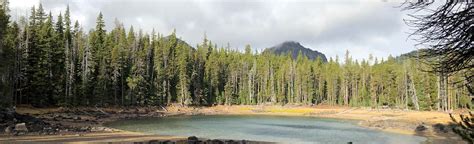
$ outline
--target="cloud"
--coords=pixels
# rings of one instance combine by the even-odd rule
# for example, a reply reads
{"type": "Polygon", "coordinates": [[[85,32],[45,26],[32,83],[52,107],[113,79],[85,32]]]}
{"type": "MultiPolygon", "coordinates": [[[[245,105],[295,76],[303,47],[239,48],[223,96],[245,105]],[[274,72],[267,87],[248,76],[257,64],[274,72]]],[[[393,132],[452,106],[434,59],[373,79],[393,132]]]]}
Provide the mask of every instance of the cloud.
{"type": "MultiPolygon", "coordinates": [[[[69,0],[65,1],[49,0],[42,0],[43,6],[54,13],[58,13],[69,4],[73,20],[78,20],[86,30],[94,27],[96,16],[101,11],[104,15],[107,28],[111,30],[115,18],[123,22],[127,27],[131,25],[149,32],[153,29],[162,34],[167,35],[176,27],[178,36],[187,41],[192,45],[196,45],[202,41],[204,34],[211,40],[221,46],[225,46],[228,42],[233,48],[243,49],[246,44],[251,44],[253,48],[259,51],[285,41],[290,40],[298,41],[305,46],[322,52],[330,57],[343,56],[346,50],[349,50],[355,59],[367,58],[370,52],[379,57],[386,57],[391,54],[396,55],[413,50],[413,41],[406,41],[408,29],[403,23],[403,18],[407,16],[396,7],[401,3],[372,0],[359,1],[355,0],[298,0],[294,1],[284,0],[254,0],[232,1],[204,0],[162,0],[158,1],[150,0],[102,0],[98,1],[88,0],[69,0]]],[[[38,1],[23,0],[14,0],[10,5],[17,11],[28,11],[33,4],[37,5],[38,1]]]]}

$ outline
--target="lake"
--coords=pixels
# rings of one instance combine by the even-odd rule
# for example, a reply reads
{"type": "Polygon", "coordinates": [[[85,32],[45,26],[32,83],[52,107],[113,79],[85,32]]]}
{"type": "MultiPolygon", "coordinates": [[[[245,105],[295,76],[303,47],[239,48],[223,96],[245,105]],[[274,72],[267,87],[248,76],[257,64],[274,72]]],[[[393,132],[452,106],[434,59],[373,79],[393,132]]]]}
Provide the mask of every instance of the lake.
{"type": "Polygon", "coordinates": [[[106,126],[123,130],[152,134],[182,136],[196,136],[201,138],[220,139],[250,140],[289,143],[339,143],[344,144],[348,142],[359,143],[371,143],[375,144],[386,143],[400,144],[421,143],[427,139],[419,136],[391,133],[365,128],[357,125],[357,121],[333,119],[309,117],[277,116],[231,115],[219,115],[207,116],[199,115],[197,116],[182,116],[154,118],[127,120],[121,120],[106,124],[106,126]]]}

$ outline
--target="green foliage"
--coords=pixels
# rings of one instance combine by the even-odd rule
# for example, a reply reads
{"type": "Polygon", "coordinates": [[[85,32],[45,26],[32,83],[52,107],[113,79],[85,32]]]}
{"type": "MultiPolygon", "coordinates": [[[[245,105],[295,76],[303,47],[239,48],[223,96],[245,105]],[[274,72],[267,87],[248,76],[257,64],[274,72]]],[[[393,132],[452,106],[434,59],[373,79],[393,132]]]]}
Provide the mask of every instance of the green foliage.
{"type": "Polygon", "coordinates": [[[16,43],[12,43],[12,39],[16,33],[11,26],[9,28],[9,20],[10,16],[8,14],[8,8],[5,2],[0,5],[0,62],[0,107],[5,107],[11,105],[11,99],[12,89],[10,79],[11,81],[11,66],[13,63],[13,50],[16,43]]]}
{"type": "MultiPolygon", "coordinates": [[[[321,59],[310,60],[300,52],[295,60],[291,54],[279,56],[268,53],[254,53],[250,45],[246,45],[243,51],[234,50],[229,47],[219,47],[204,36],[203,42],[193,48],[176,36],[176,31],[167,37],[153,32],[149,34],[143,33],[140,29],[137,33],[132,26],[128,31],[117,19],[113,29],[106,31],[104,18],[101,12],[97,18],[96,27],[88,32],[84,32],[78,22],[71,26],[69,8],[53,22],[52,15],[46,15],[41,5],[37,8],[32,8],[29,22],[19,26],[15,23],[10,23],[4,9],[0,9],[0,33],[2,42],[0,71],[2,99],[14,100],[15,104],[31,104],[39,106],[113,105],[130,106],[166,105],[176,103],[183,105],[229,105],[240,104],[245,105],[268,104],[297,104],[306,105],[321,104],[370,107],[379,108],[388,107],[419,110],[435,110],[439,108],[440,98],[438,96],[440,88],[437,84],[439,75],[423,72],[429,67],[425,64],[409,58],[397,59],[390,56],[386,61],[380,61],[370,56],[368,60],[357,61],[352,59],[348,50],[342,61],[337,57],[326,62],[321,59]]],[[[449,108],[472,108],[466,88],[460,83],[447,83],[449,108]]],[[[464,81],[461,74],[450,74],[448,82],[464,81]]]]}

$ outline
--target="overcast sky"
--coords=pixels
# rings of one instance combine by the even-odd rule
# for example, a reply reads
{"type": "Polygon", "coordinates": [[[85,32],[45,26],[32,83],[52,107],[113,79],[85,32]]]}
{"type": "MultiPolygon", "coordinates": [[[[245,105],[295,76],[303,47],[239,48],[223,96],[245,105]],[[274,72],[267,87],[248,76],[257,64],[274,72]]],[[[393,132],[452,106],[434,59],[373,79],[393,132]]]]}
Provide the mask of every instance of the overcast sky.
{"type": "MultiPolygon", "coordinates": [[[[369,52],[378,57],[396,56],[414,50],[414,42],[407,38],[410,31],[403,21],[407,16],[398,7],[401,3],[393,0],[278,0],[241,0],[237,1],[225,0],[168,0],[164,1],[150,0],[41,0],[44,8],[54,14],[64,11],[69,3],[73,20],[78,20],[86,31],[95,26],[95,20],[99,12],[103,12],[108,30],[114,26],[114,18],[120,20],[127,28],[131,25],[148,33],[154,28],[157,32],[167,35],[176,27],[178,36],[194,46],[202,41],[204,34],[211,40],[221,46],[229,44],[234,48],[242,49],[246,44],[250,44],[254,49],[260,51],[265,48],[270,47],[289,40],[300,42],[303,46],[322,52],[329,57],[344,56],[346,50],[349,50],[354,59],[368,58],[369,52]]],[[[33,5],[38,5],[40,0],[9,0],[12,17],[17,19],[17,15],[27,15],[33,5]]]]}

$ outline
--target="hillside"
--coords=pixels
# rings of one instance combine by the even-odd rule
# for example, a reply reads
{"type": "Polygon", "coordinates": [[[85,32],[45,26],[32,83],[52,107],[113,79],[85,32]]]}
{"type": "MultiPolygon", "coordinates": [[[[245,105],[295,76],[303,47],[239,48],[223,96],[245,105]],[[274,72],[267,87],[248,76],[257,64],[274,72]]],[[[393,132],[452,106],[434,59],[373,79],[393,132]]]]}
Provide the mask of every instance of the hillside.
{"type": "Polygon", "coordinates": [[[395,60],[400,63],[404,61],[405,60],[412,58],[414,58],[414,59],[420,56],[425,52],[428,50],[426,49],[417,49],[419,50],[414,50],[400,55],[395,57],[395,60]]]}
{"type": "MultiPolygon", "coordinates": [[[[194,50],[196,49],[185,41],[178,37],[176,37],[176,39],[179,45],[180,44],[181,44],[185,46],[193,49],[194,50]]],[[[168,36],[162,38],[166,41],[168,41],[171,36],[172,35],[168,35],[168,36]]]]}
{"type": "Polygon", "coordinates": [[[301,51],[303,55],[307,57],[311,60],[315,60],[316,58],[320,57],[323,62],[327,62],[327,60],[326,56],[322,53],[303,46],[298,42],[292,41],[287,41],[272,47],[264,50],[263,53],[272,53],[278,55],[286,55],[290,53],[293,59],[296,59],[300,51],[301,51]]]}

